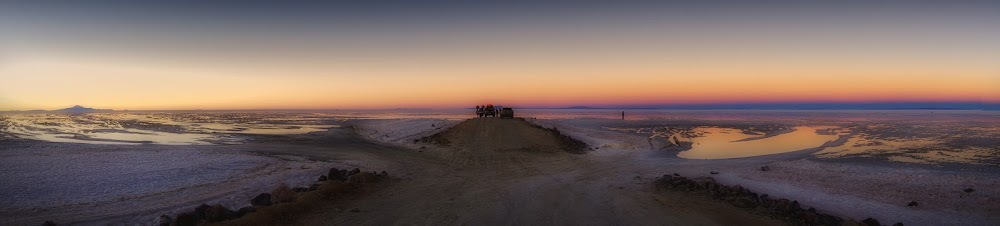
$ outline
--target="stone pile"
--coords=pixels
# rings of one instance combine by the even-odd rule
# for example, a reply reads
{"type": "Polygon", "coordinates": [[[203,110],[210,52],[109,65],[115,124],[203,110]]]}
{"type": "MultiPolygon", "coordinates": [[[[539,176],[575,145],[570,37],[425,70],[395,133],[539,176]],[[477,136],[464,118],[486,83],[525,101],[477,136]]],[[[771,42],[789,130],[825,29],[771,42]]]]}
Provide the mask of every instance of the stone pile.
{"type": "Polygon", "coordinates": [[[343,182],[357,186],[367,183],[374,183],[389,178],[388,172],[383,171],[379,173],[373,172],[362,172],[359,168],[355,168],[349,171],[335,168],[330,168],[328,175],[321,175],[318,181],[307,188],[301,187],[291,188],[284,184],[280,184],[269,193],[262,193],[249,200],[250,206],[243,207],[235,211],[230,210],[218,204],[211,206],[203,204],[195,208],[194,211],[181,213],[173,217],[166,215],[159,216],[159,225],[164,226],[174,226],[203,225],[208,223],[219,222],[238,218],[256,211],[257,209],[264,208],[277,204],[282,203],[296,202],[298,198],[303,193],[316,190],[322,185],[330,181],[338,181],[343,182]]]}
{"type": "MultiPolygon", "coordinates": [[[[797,201],[771,198],[766,194],[758,194],[738,185],[730,186],[720,184],[710,177],[688,178],[676,174],[670,175],[665,175],[655,180],[655,185],[660,188],[677,191],[705,194],[717,200],[732,204],[737,207],[747,209],[783,220],[794,225],[829,225],[833,226],[848,225],[882,226],[876,219],[868,218],[860,222],[831,215],[817,212],[814,208],[803,209],[797,201]]],[[[902,223],[897,223],[892,226],[902,226],[902,223]]]]}

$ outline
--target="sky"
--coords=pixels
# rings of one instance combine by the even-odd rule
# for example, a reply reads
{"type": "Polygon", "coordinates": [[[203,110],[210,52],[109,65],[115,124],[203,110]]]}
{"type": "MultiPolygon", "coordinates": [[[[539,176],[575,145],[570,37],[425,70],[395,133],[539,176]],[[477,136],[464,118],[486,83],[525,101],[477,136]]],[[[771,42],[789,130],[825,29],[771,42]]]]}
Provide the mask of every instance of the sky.
{"type": "Polygon", "coordinates": [[[450,108],[489,103],[528,107],[599,106],[633,106],[862,103],[1000,103],[1000,1],[757,1],[544,1],[491,3],[404,1],[305,2],[289,1],[5,1],[0,4],[0,110],[58,109],[76,105],[120,110],[450,108]]]}

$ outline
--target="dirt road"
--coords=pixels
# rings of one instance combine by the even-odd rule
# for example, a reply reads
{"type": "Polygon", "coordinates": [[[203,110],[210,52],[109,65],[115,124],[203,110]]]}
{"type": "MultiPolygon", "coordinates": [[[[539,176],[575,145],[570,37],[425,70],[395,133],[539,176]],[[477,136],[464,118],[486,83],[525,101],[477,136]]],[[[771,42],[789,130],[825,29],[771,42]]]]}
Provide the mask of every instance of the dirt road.
{"type": "Polygon", "coordinates": [[[436,138],[446,144],[423,151],[409,150],[380,150],[368,153],[383,161],[393,162],[395,176],[402,178],[397,184],[362,199],[338,203],[315,211],[300,219],[300,223],[307,225],[379,225],[402,224],[435,225],[617,225],[685,225],[782,224],[769,218],[750,214],[727,204],[717,203],[708,199],[655,191],[649,183],[654,179],[648,174],[659,170],[646,168],[633,163],[632,157],[595,158],[584,154],[573,154],[562,151],[556,135],[522,120],[512,119],[482,118],[465,121],[437,135],[436,138]],[[346,211],[356,207],[360,212],[346,211]]]}

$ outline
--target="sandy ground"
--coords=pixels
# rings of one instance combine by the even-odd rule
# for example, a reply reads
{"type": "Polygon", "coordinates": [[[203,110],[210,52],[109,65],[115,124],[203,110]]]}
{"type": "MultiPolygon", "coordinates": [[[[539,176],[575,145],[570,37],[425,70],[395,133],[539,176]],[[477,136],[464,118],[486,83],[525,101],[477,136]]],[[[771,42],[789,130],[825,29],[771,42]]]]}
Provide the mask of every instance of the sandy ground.
{"type": "Polygon", "coordinates": [[[811,156],[818,149],[746,158],[715,160],[692,160],[675,158],[676,152],[652,151],[660,148],[654,144],[648,148],[630,146],[648,138],[643,136],[627,134],[609,134],[601,127],[642,124],[644,122],[612,120],[536,120],[535,123],[558,128],[570,134],[606,148],[591,153],[596,154],[603,152],[610,156],[629,158],[633,168],[649,168],[675,171],[688,176],[710,176],[722,183],[741,186],[776,197],[798,200],[805,206],[814,207],[822,211],[859,220],[869,217],[873,217],[885,223],[903,222],[907,225],[995,225],[1000,223],[1000,217],[995,214],[1000,208],[1000,191],[996,190],[1000,170],[994,166],[969,165],[937,166],[898,163],[849,161],[832,161],[811,156]],[[920,203],[917,207],[906,207],[911,200],[920,203]],[[769,166],[772,170],[765,172],[759,170],[763,166],[769,166]],[[963,192],[967,188],[977,189],[971,193],[963,192]],[[719,175],[710,175],[709,171],[718,171],[719,175]]]}
{"type": "Polygon", "coordinates": [[[911,222],[921,224],[959,224],[966,225],[1000,223],[1000,218],[994,213],[1000,213],[1000,194],[995,188],[1000,186],[996,173],[954,171],[946,169],[934,169],[916,168],[891,164],[881,165],[848,164],[804,159],[769,163],[770,171],[764,172],[750,168],[735,169],[730,173],[720,175],[721,181],[740,185],[754,190],[767,191],[779,197],[792,197],[802,202],[835,214],[858,217],[868,215],[891,222],[911,222]],[[905,206],[913,200],[920,205],[914,207],[905,206]],[[975,188],[975,192],[963,192],[967,188],[975,188]]]}
{"type": "Polygon", "coordinates": [[[0,201],[0,225],[33,225],[49,220],[63,224],[103,225],[108,224],[141,225],[155,224],[157,217],[163,214],[172,215],[190,210],[203,203],[221,204],[233,210],[248,205],[251,198],[282,183],[292,186],[308,186],[331,167],[346,168],[383,168],[379,161],[357,153],[366,152],[365,147],[352,145],[353,138],[339,139],[344,133],[331,132],[298,139],[314,140],[319,137],[339,145],[294,145],[297,139],[279,138],[269,140],[267,144],[188,146],[150,145],[104,145],[23,141],[5,141],[0,152],[0,185],[0,194],[5,194],[0,201]]]}
{"type": "MultiPolygon", "coordinates": [[[[89,145],[36,143],[4,145],[0,158],[5,163],[60,163],[59,156],[95,152],[121,152],[130,157],[86,159],[79,164],[127,165],[155,155],[153,166],[159,166],[172,181],[193,174],[200,178],[188,183],[156,184],[156,178],[140,177],[114,182],[113,191],[136,189],[123,200],[101,196],[100,185],[74,187],[110,177],[99,170],[76,172],[75,168],[58,177],[28,174],[32,170],[44,169],[45,165],[24,166],[0,176],[5,182],[35,180],[42,182],[3,188],[5,194],[47,187],[72,187],[56,193],[58,199],[77,196],[95,199],[58,207],[21,196],[4,200],[0,224],[33,224],[48,220],[94,224],[119,223],[152,223],[157,215],[187,210],[203,202],[242,206],[256,193],[268,190],[276,183],[307,183],[330,167],[357,167],[387,171],[400,181],[365,198],[336,203],[305,215],[299,223],[307,225],[384,225],[395,224],[450,225],[468,224],[635,225],[773,225],[781,222],[702,197],[656,190],[650,183],[660,175],[676,173],[686,176],[712,176],[722,183],[737,184],[776,198],[797,199],[805,206],[857,220],[872,216],[887,224],[902,222],[908,225],[997,225],[1000,221],[994,214],[997,209],[996,170],[979,170],[972,174],[958,170],[917,168],[819,160],[811,157],[812,150],[747,158],[716,160],[692,160],[677,158],[676,153],[661,150],[662,143],[652,142],[645,136],[602,129],[631,122],[601,119],[569,120],[528,120],[535,124],[558,130],[589,144],[593,148],[583,155],[551,150],[547,140],[537,140],[537,128],[503,119],[480,119],[473,125],[462,125],[460,120],[428,119],[369,119],[348,121],[346,127],[300,136],[263,137],[256,144],[184,147],[149,145],[131,146],[89,145]],[[459,126],[465,141],[443,146],[414,141],[459,126]],[[503,143],[483,137],[506,136],[503,143]],[[905,207],[910,200],[922,203],[919,207],[905,207]],[[973,193],[960,192],[967,187],[977,188],[973,193]],[[758,168],[767,165],[773,169],[764,173],[758,168]],[[188,161],[193,155],[204,161],[188,161]],[[89,173],[101,176],[87,179],[89,173]],[[357,208],[359,212],[344,211],[357,208]]],[[[150,174],[145,166],[120,171],[135,175],[150,174]]]]}
{"type": "MultiPolygon", "coordinates": [[[[655,191],[650,182],[661,173],[656,170],[630,167],[629,158],[593,158],[589,156],[550,150],[553,144],[537,129],[522,121],[507,119],[479,119],[454,126],[459,132],[449,136],[460,141],[444,147],[434,147],[426,143],[423,150],[409,150],[410,154],[416,153],[418,161],[408,161],[411,165],[395,175],[402,178],[401,182],[378,193],[375,197],[337,204],[317,211],[300,220],[303,225],[381,225],[404,224],[435,225],[605,225],[614,224],[645,225],[728,225],[739,224],[772,225],[780,222],[704,198],[655,191]],[[357,207],[361,212],[343,212],[357,207]]],[[[390,145],[410,145],[418,136],[385,139],[384,134],[379,140],[398,140],[407,142],[385,144],[390,145]]],[[[427,123],[409,121],[417,127],[427,123]]]]}
{"type": "MultiPolygon", "coordinates": [[[[712,224],[774,224],[778,222],[704,199],[666,192],[655,192],[649,183],[656,177],[675,172],[687,176],[711,176],[724,183],[743,186],[774,197],[798,200],[806,207],[815,207],[821,211],[859,220],[873,216],[885,223],[903,222],[907,225],[994,225],[1000,222],[993,214],[997,208],[996,171],[974,173],[914,167],[903,165],[881,166],[874,164],[821,161],[810,156],[818,149],[748,158],[717,160],[692,160],[677,158],[675,152],[661,152],[659,145],[640,135],[610,131],[602,128],[628,122],[613,120],[589,119],[585,120],[529,120],[535,124],[552,127],[590,144],[593,150],[583,155],[554,152],[487,152],[496,145],[476,142],[461,143],[459,149],[411,142],[441,129],[429,128],[426,121],[395,122],[394,126],[410,132],[396,136],[381,134],[376,138],[367,138],[388,146],[421,147],[425,149],[411,149],[423,158],[436,160],[396,175],[403,177],[403,182],[372,198],[339,204],[320,211],[301,221],[306,224],[634,224],[649,225],[712,224]],[[463,159],[473,155],[481,161],[455,161],[455,153],[464,153],[463,159]],[[978,188],[974,193],[961,192],[966,187],[978,188]],[[336,212],[357,207],[362,212],[336,212]],[[911,201],[922,203],[917,207],[905,207],[911,201]],[[759,171],[760,166],[771,166],[771,171],[759,171]],[[720,171],[719,175],[710,175],[709,171],[720,171]],[[413,131],[425,127],[426,133],[413,131]]],[[[474,130],[461,130],[473,137],[475,133],[492,134],[510,127],[486,124],[475,126],[474,130]]],[[[356,127],[376,126],[365,130],[388,130],[381,125],[360,123],[356,127]]]]}

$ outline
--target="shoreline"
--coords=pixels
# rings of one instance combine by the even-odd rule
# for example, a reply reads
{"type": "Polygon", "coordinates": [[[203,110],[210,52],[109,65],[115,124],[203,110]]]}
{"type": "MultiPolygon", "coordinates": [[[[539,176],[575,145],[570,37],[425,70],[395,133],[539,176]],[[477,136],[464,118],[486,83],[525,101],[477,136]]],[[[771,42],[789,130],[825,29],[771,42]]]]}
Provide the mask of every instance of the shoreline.
{"type": "Polygon", "coordinates": [[[20,194],[27,199],[6,199],[5,208],[0,213],[0,222],[7,224],[39,224],[45,221],[79,224],[155,224],[157,215],[172,215],[204,203],[215,203],[233,209],[246,205],[252,196],[265,191],[280,183],[306,186],[329,167],[361,167],[365,161],[333,161],[333,156],[302,155],[269,151],[276,149],[305,149],[309,147],[283,144],[197,145],[123,145],[63,143],[19,139],[4,141],[0,154],[0,162],[4,162],[8,173],[1,177],[5,184],[20,185],[6,187],[8,194],[20,194]],[[66,162],[59,156],[88,156],[75,158],[70,166],[81,169],[71,172],[51,171],[38,163],[51,162],[66,162]],[[117,169],[110,172],[99,169],[87,169],[87,164],[100,164],[117,169]],[[49,176],[15,173],[23,170],[49,172],[49,176]],[[76,202],[67,197],[81,197],[76,202]],[[163,159],[150,162],[149,158],[163,159]],[[143,164],[135,169],[134,164],[143,164]],[[24,163],[17,166],[14,162],[24,163]]]}
{"type": "MultiPolygon", "coordinates": [[[[950,218],[972,225],[988,225],[1000,222],[1000,218],[991,217],[990,212],[981,208],[994,209],[1000,208],[998,204],[989,200],[1000,201],[1000,195],[993,188],[1000,184],[989,182],[1000,175],[1000,170],[986,166],[958,165],[963,167],[948,167],[946,171],[938,171],[938,167],[911,163],[901,163],[891,162],[887,165],[885,160],[873,160],[861,161],[818,158],[812,155],[824,148],[818,147],[799,151],[741,158],[706,160],[683,159],[675,156],[676,152],[653,151],[640,148],[630,151],[617,153],[633,153],[637,162],[648,163],[654,167],[664,167],[675,168],[673,172],[664,170],[660,175],[654,174],[648,176],[656,176],[678,172],[684,175],[693,175],[718,178],[720,182],[730,185],[741,185],[745,187],[758,184],[755,188],[758,192],[775,194],[783,189],[771,183],[788,183],[789,188],[802,189],[801,193],[788,195],[787,199],[798,199],[805,204],[821,209],[837,208],[846,209],[856,208],[858,206],[834,204],[836,199],[824,201],[809,201],[812,197],[826,193],[825,188],[831,187],[842,188],[841,197],[879,197],[887,191],[881,190],[870,190],[858,188],[878,189],[863,182],[855,181],[848,183],[826,182],[821,186],[808,186],[799,182],[810,181],[829,176],[845,177],[851,174],[834,175],[822,169],[834,166],[841,165],[849,167],[881,167],[872,170],[886,176],[872,177],[868,181],[892,180],[893,171],[905,175],[913,170],[927,170],[944,175],[968,177],[967,181],[977,181],[978,185],[970,186],[981,188],[976,191],[987,202],[975,204],[960,200],[943,201],[954,203],[937,205],[940,200],[929,203],[927,199],[916,196],[887,203],[876,202],[862,205],[877,205],[903,207],[901,212],[909,212],[911,216],[927,215],[928,211],[955,217],[942,217],[935,219],[913,217],[918,222],[910,222],[903,219],[898,221],[910,225],[932,225],[942,219],[946,224],[950,218]],[[762,166],[767,166],[790,161],[805,161],[816,162],[810,166],[797,169],[812,169],[801,176],[775,179],[757,178],[739,178],[759,173],[762,166]],[[917,208],[905,209],[910,200],[923,204],[917,208]],[[978,169],[974,175],[967,175],[961,168],[971,168],[978,169]],[[965,206],[970,209],[955,212],[950,206],[965,206]],[[710,174],[710,171],[719,171],[719,175],[710,174]]],[[[834,214],[850,217],[859,220],[865,217],[875,217],[890,223],[897,219],[893,214],[874,214],[882,216],[864,216],[864,213],[880,213],[876,208],[868,211],[833,211],[834,214]]],[[[590,134],[602,134],[593,128],[600,126],[589,124],[584,128],[578,128],[568,131],[577,131],[575,136],[586,136],[590,134]]],[[[931,194],[948,194],[965,189],[966,185],[956,185],[951,188],[936,188],[931,194]]],[[[570,123],[555,121],[546,123],[559,126],[573,127],[570,123]]],[[[845,139],[842,135],[838,140],[827,142],[824,146],[834,145],[845,139]]],[[[629,135],[641,140],[646,138],[633,134],[618,133],[614,135],[629,135]]],[[[922,186],[918,184],[909,183],[905,186],[922,186]]],[[[925,179],[934,181],[934,175],[925,179]]],[[[895,186],[899,189],[907,189],[902,186],[895,186]]],[[[612,124],[620,123],[615,121],[608,121],[612,124]]],[[[863,170],[854,173],[862,175],[863,170]]],[[[853,198],[853,200],[868,200],[853,198]]]]}
{"type": "MultiPolygon", "coordinates": [[[[441,223],[482,223],[503,218],[489,214],[501,209],[515,216],[541,211],[555,211],[545,208],[573,199],[573,194],[588,197],[577,201],[597,205],[591,208],[567,209],[566,218],[539,217],[521,219],[525,222],[579,218],[570,222],[590,219],[594,222],[629,222],[618,213],[591,214],[609,210],[643,208],[642,213],[664,215],[633,220],[716,224],[720,222],[704,219],[713,212],[736,207],[715,206],[702,213],[677,214],[680,206],[669,206],[669,198],[651,202],[643,199],[662,196],[651,189],[649,179],[676,172],[685,175],[711,177],[724,184],[741,186],[779,198],[798,200],[803,205],[857,220],[873,217],[886,223],[901,222],[907,225],[942,223],[926,217],[914,222],[892,216],[935,216],[947,219],[961,219],[963,224],[991,224],[999,221],[973,209],[949,211],[941,208],[968,205],[968,201],[950,201],[944,198],[928,199],[911,198],[922,205],[917,208],[905,208],[906,201],[873,201],[872,197],[886,197],[884,190],[869,190],[865,181],[881,180],[900,173],[926,171],[929,180],[951,176],[967,181],[995,178],[1000,172],[985,170],[974,175],[962,175],[963,171],[924,169],[900,163],[875,167],[862,161],[815,158],[812,153],[843,140],[843,136],[820,147],[800,151],[733,159],[701,160],[676,158],[676,154],[647,146],[648,137],[600,129],[608,122],[590,120],[533,119],[528,121],[543,128],[555,128],[564,134],[589,144],[592,149],[581,155],[562,153],[534,154],[515,152],[489,156],[473,162],[456,162],[448,149],[418,140],[451,128],[463,121],[443,119],[357,119],[347,121],[343,127],[294,136],[275,136],[249,144],[184,146],[164,145],[83,145],[99,152],[133,152],[158,153],[176,149],[217,154],[249,155],[289,163],[305,161],[326,166],[354,167],[399,172],[400,182],[367,197],[337,205],[360,206],[371,211],[336,215],[334,222],[354,224],[417,222],[421,214],[428,214],[441,223]],[[513,210],[496,206],[466,207],[476,203],[489,203],[516,206],[523,209],[513,210]],[[865,206],[893,209],[892,213],[873,210],[846,210],[865,206]],[[852,178],[847,175],[870,171],[878,173],[870,177],[852,178]],[[606,206],[599,204],[606,201],[625,202],[620,206],[606,206]],[[440,194],[425,193],[432,190],[455,190],[440,194]],[[767,165],[772,169],[765,174],[758,169],[767,165]],[[376,214],[385,214],[384,219],[371,219],[376,214]],[[832,166],[840,175],[827,172],[832,166]],[[830,176],[843,179],[826,180],[830,176]],[[860,216],[859,212],[874,216],[860,216]]],[[[14,156],[19,152],[30,152],[34,145],[48,146],[56,149],[76,145],[25,140],[3,140],[0,160],[14,156]]],[[[188,204],[172,204],[174,212],[190,209],[202,203],[218,203],[219,199],[246,202],[249,197],[235,197],[231,192],[202,199],[181,201],[188,204]]],[[[144,218],[133,213],[75,222],[82,223],[115,222],[154,222],[155,217],[144,218]]],[[[987,201],[1000,197],[986,182],[975,185],[978,194],[987,201]]],[[[271,188],[271,184],[254,188],[243,187],[237,190],[249,193],[271,188]]],[[[302,220],[332,217],[317,212],[302,220]]],[[[161,209],[141,216],[157,216],[169,212],[161,209]]],[[[221,181],[220,186],[247,186],[221,181]]],[[[921,186],[915,182],[900,183],[900,186],[921,186]]],[[[43,221],[15,221],[30,224],[43,221]]],[[[205,189],[204,185],[186,189],[205,189]]],[[[930,192],[946,188],[932,187],[930,192]]],[[[892,197],[910,197],[903,193],[892,197]]],[[[111,200],[108,205],[122,204],[111,200]]],[[[987,202],[986,207],[998,208],[987,202]]],[[[61,210],[73,212],[73,207],[61,210]]]]}

